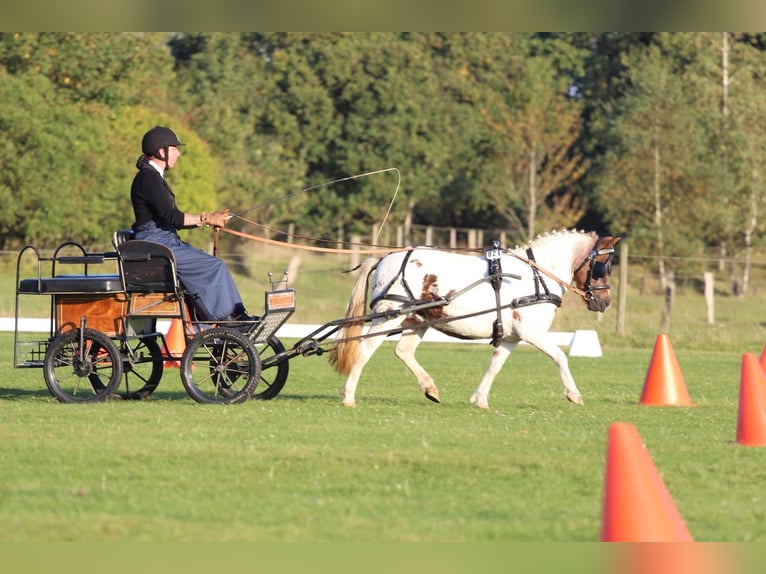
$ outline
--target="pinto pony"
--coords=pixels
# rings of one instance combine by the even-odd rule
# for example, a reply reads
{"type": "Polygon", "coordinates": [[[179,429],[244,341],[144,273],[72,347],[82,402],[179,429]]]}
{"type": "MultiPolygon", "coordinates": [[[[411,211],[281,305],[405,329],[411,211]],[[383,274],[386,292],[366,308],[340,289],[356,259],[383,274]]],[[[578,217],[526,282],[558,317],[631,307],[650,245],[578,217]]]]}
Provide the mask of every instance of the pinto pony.
{"type": "Polygon", "coordinates": [[[330,354],[330,361],[339,373],[348,376],[342,390],[342,405],[356,407],[355,393],[362,370],[386,336],[402,331],[394,353],[416,377],[420,391],[431,401],[440,402],[439,391],[432,378],[415,359],[415,352],[427,329],[434,328],[446,334],[463,339],[490,339],[495,347],[485,374],[470,399],[472,405],[489,409],[488,397],[493,382],[508,357],[521,340],[532,345],[551,358],[558,367],[564,396],[573,403],[584,404],[569,368],[567,357],[548,331],[566,290],[578,293],[591,311],[604,312],[610,305],[609,282],[615,245],[620,238],[573,230],[562,230],[541,235],[525,246],[506,251],[497,246],[481,255],[468,255],[424,247],[411,248],[367,259],[362,263],[348,304],[345,323],[338,332],[339,341],[330,354]],[[371,315],[365,318],[370,274],[374,271],[371,288],[371,315]],[[371,324],[362,335],[368,317],[371,324]]]}

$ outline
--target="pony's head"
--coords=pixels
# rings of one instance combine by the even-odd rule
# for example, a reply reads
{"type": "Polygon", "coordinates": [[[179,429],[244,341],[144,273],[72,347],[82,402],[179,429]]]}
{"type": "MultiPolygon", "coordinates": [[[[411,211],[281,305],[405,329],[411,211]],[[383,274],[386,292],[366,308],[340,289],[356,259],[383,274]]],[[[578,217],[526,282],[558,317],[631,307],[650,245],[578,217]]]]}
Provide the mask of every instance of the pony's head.
{"type": "Polygon", "coordinates": [[[574,266],[573,280],[576,286],[583,294],[583,298],[589,310],[603,313],[611,304],[610,289],[609,281],[612,273],[612,264],[615,251],[614,247],[621,237],[604,236],[595,238],[595,242],[592,246],[574,266]]]}

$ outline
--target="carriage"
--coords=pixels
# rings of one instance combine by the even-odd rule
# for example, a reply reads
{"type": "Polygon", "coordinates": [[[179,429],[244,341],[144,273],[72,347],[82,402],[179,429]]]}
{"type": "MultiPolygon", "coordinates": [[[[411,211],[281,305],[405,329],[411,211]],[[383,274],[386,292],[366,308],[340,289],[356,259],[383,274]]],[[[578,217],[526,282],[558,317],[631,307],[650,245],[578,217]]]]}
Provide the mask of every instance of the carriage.
{"type": "Polygon", "coordinates": [[[283,356],[285,346],[274,333],[295,311],[295,291],[288,286],[286,273],[271,282],[271,289],[265,293],[265,312],[256,322],[210,322],[197,319],[193,299],[178,280],[173,253],[164,245],[133,239],[131,230],[119,230],[113,236],[113,251],[89,252],[77,242],[70,241],[60,244],[48,258],[29,244],[19,251],[16,273],[16,304],[14,338],[14,365],[18,368],[42,368],[46,386],[59,401],[69,403],[101,402],[110,399],[145,399],[156,389],[167,366],[178,367],[184,388],[192,398],[201,403],[239,403],[249,398],[271,399],[279,393],[287,380],[289,365],[283,356]],[[29,295],[50,297],[50,328],[46,339],[21,337],[19,327],[20,308],[29,295]],[[162,321],[182,328],[184,343],[182,352],[172,348],[159,326],[162,321]],[[38,269],[35,277],[21,278],[23,265],[30,262],[38,269]]]}
{"type": "Polygon", "coordinates": [[[47,258],[29,244],[20,251],[17,263],[14,363],[16,367],[41,367],[48,390],[61,402],[98,402],[114,398],[145,399],[157,388],[166,365],[178,365],[184,389],[200,403],[238,403],[251,399],[274,399],[285,385],[292,357],[324,354],[327,340],[332,336],[330,359],[339,373],[348,375],[341,393],[344,406],[355,406],[355,390],[363,367],[387,335],[402,335],[395,352],[415,376],[425,397],[439,403],[439,392],[431,377],[413,357],[426,330],[432,327],[458,338],[489,339],[495,349],[484,376],[470,402],[485,409],[491,384],[512,350],[523,340],[538,348],[556,363],[566,399],[582,405],[582,398],[569,370],[566,357],[548,335],[556,311],[566,290],[578,293],[591,311],[604,312],[610,303],[609,288],[614,247],[619,238],[576,231],[556,232],[539,237],[523,248],[503,250],[496,241],[480,254],[457,254],[429,247],[401,248],[382,257],[369,257],[361,266],[345,317],[325,323],[287,349],[276,332],[295,311],[295,291],[288,284],[287,272],[269,282],[263,316],[249,322],[210,322],[197,319],[193,298],[178,280],[172,252],[163,245],[134,239],[128,229],[113,234],[114,251],[92,253],[76,242],[64,242],[47,258]],[[49,334],[45,340],[21,340],[19,333],[20,298],[30,295],[48,295],[51,301],[49,334]],[[171,349],[157,321],[169,319],[182,327],[185,346],[180,354],[171,349]],[[22,260],[36,259],[37,277],[21,279],[22,260]],[[371,312],[366,312],[369,279],[373,273],[371,312]],[[74,268],[77,273],[60,273],[74,268]]]}

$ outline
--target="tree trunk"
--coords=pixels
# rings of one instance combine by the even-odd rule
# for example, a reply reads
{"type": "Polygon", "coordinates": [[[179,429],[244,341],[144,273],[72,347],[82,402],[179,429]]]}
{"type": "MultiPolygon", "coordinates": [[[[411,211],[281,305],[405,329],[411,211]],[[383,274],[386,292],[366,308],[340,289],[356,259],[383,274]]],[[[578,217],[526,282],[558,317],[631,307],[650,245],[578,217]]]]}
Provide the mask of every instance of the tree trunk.
{"type": "Polygon", "coordinates": [[[531,241],[535,236],[536,217],[537,205],[537,190],[536,173],[537,169],[536,162],[536,151],[534,143],[531,147],[529,156],[528,177],[529,208],[528,219],[528,240],[531,241]]]}
{"type": "MultiPolygon", "coordinates": [[[[757,169],[753,168],[751,172],[750,201],[750,217],[744,231],[745,253],[742,274],[742,282],[740,296],[746,296],[749,284],[749,277],[751,268],[752,248],[752,238],[757,226],[758,218],[758,197],[759,175],[757,169]]],[[[754,155],[751,149],[751,157],[754,155]]]]}
{"type": "Polygon", "coordinates": [[[661,286],[664,293],[667,287],[664,257],[664,239],[662,227],[663,222],[662,213],[661,186],[661,159],[659,139],[659,133],[655,132],[654,143],[654,193],[655,207],[654,222],[656,230],[658,253],[659,258],[658,263],[661,286]]]}

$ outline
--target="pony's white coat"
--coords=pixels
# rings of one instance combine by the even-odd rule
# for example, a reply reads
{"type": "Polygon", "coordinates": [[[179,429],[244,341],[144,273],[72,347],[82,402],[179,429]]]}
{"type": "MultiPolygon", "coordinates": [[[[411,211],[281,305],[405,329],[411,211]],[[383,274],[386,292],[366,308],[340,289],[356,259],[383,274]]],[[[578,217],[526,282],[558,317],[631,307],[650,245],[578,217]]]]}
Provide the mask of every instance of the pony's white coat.
{"type": "MultiPolygon", "coordinates": [[[[342,404],[355,407],[357,387],[363,368],[391,330],[402,327],[404,331],[395,351],[396,355],[415,375],[420,389],[428,399],[440,402],[439,391],[432,378],[415,359],[415,351],[429,327],[453,336],[470,339],[491,338],[497,314],[495,291],[488,280],[454,297],[448,305],[427,310],[417,314],[394,314],[372,320],[364,336],[360,337],[362,322],[349,325],[338,331],[340,341],[330,358],[338,371],[347,376],[342,392],[342,404]],[[485,311],[477,316],[460,317],[485,311]]],[[[347,318],[364,316],[368,273],[375,268],[371,286],[372,313],[394,311],[407,305],[398,298],[412,298],[419,301],[452,296],[478,280],[489,277],[488,260],[482,255],[467,255],[427,248],[417,248],[407,257],[406,251],[392,253],[382,258],[370,258],[363,263],[348,306],[347,318]]],[[[488,368],[470,399],[476,407],[489,408],[488,398],[492,384],[509,355],[522,339],[551,358],[558,368],[565,397],[573,403],[582,404],[583,400],[569,369],[567,357],[548,332],[558,307],[549,301],[516,308],[505,307],[501,312],[503,337],[492,353],[488,368]]],[[[576,231],[558,231],[540,236],[529,245],[539,266],[568,286],[576,272],[592,253],[599,238],[596,234],[576,231]]],[[[518,275],[519,279],[504,277],[500,290],[500,305],[508,305],[515,299],[536,294],[533,268],[526,263],[526,246],[512,250],[523,260],[506,253],[501,258],[502,273],[518,275]]],[[[589,308],[603,312],[609,305],[609,290],[603,289],[593,293],[589,308]]],[[[539,275],[551,293],[562,297],[567,288],[544,273],[539,275]]],[[[608,241],[601,246],[611,247],[619,238],[601,238],[608,241]]],[[[608,276],[592,284],[608,284],[608,276]]]]}

